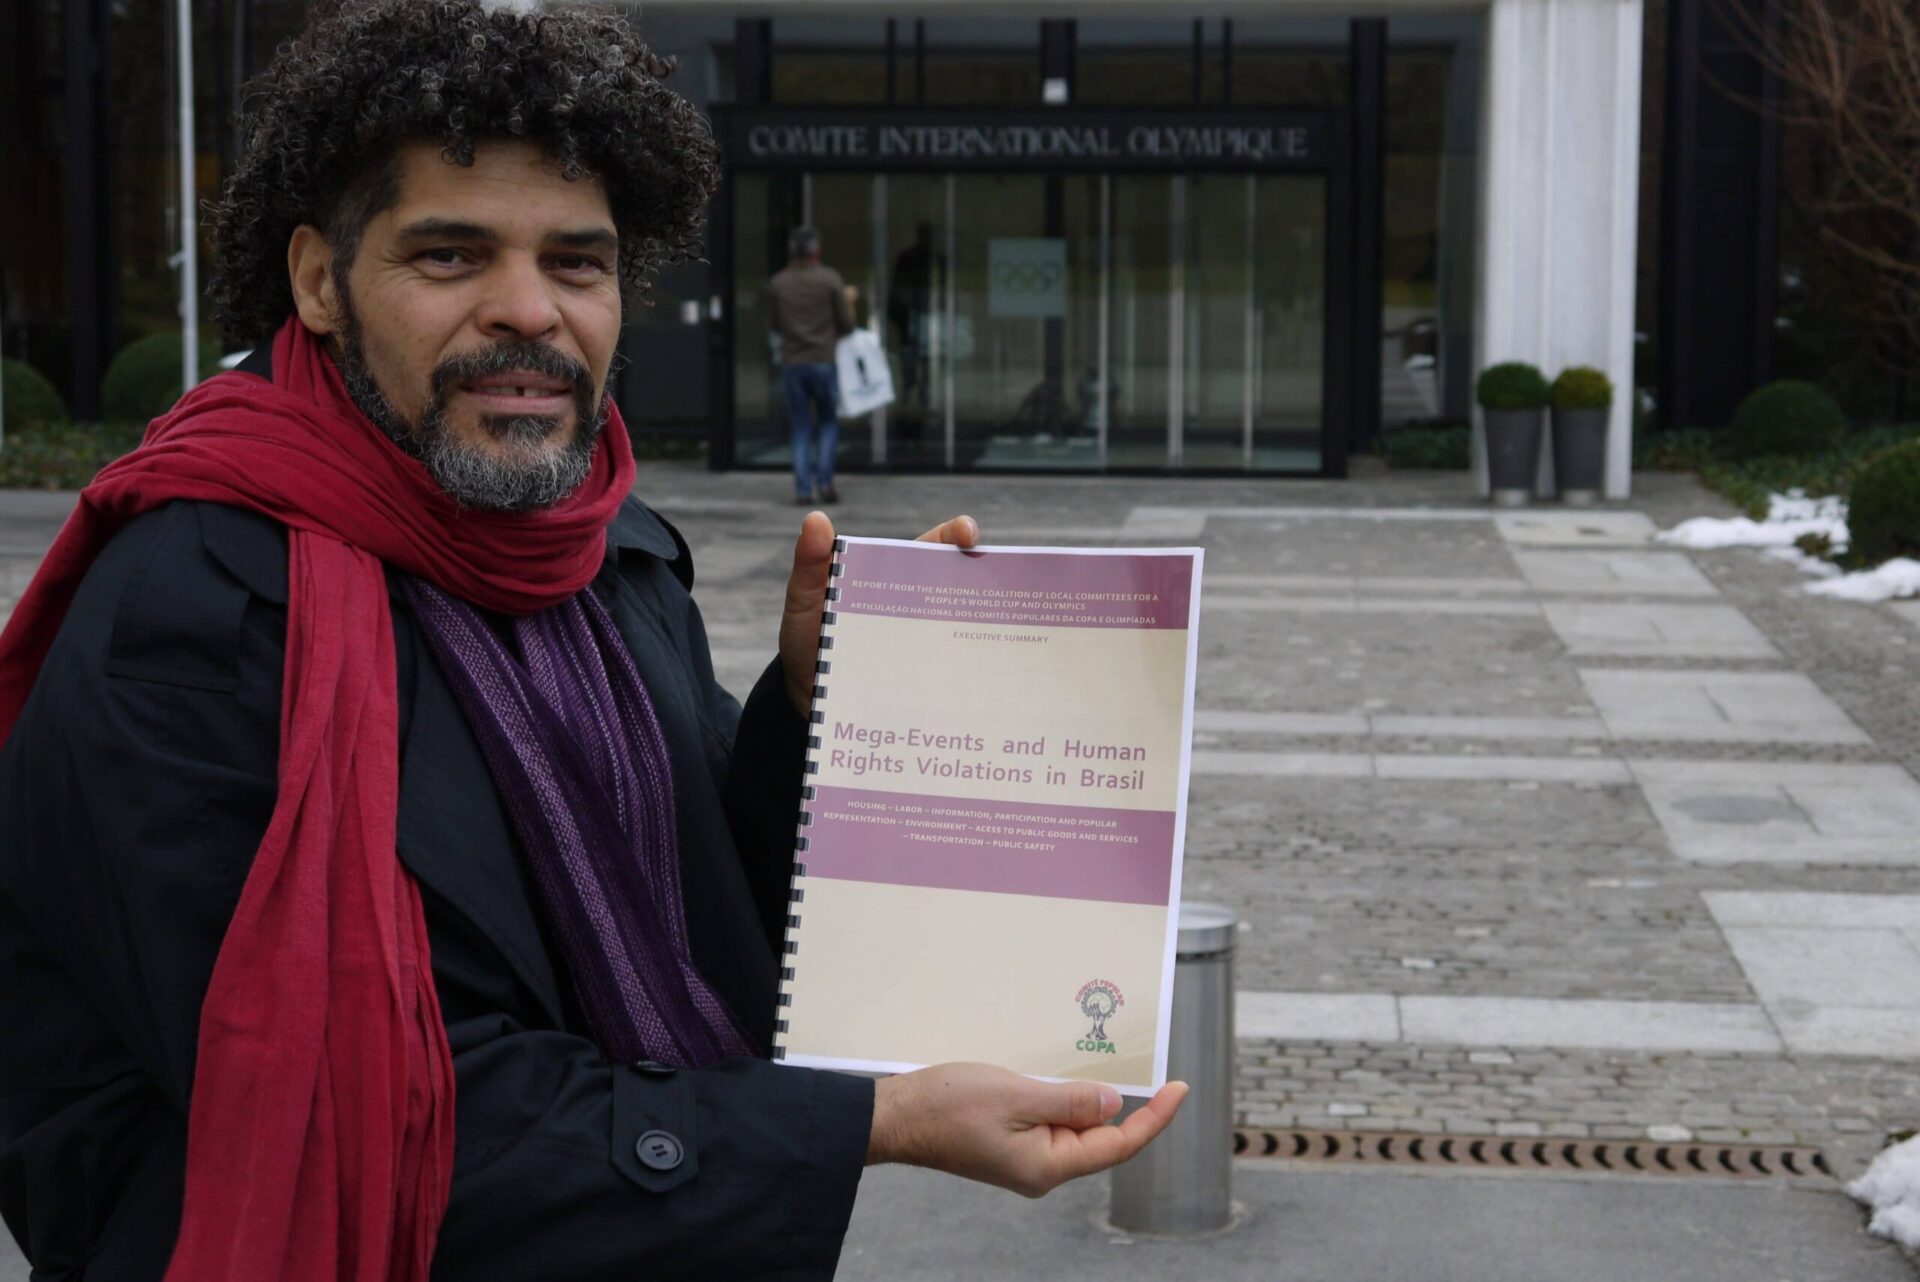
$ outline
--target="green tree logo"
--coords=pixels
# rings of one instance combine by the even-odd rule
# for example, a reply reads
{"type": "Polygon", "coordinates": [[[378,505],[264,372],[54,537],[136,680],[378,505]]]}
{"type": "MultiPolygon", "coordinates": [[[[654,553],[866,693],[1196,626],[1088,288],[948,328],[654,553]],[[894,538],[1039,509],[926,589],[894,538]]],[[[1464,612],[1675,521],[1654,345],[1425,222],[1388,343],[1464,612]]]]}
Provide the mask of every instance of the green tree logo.
{"type": "Polygon", "coordinates": [[[1125,1003],[1118,987],[1106,980],[1093,980],[1082,987],[1077,996],[1079,1007],[1086,1016],[1093,1021],[1092,1031],[1087,1035],[1087,1040],[1104,1042],[1108,1039],[1104,1023],[1125,1003]]]}

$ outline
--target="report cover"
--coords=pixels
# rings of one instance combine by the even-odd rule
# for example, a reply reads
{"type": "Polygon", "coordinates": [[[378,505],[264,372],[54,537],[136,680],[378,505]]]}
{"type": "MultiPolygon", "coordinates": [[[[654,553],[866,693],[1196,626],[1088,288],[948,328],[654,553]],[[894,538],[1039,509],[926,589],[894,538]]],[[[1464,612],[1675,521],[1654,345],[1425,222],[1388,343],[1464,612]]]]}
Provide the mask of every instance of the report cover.
{"type": "Polygon", "coordinates": [[[1164,1084],[1192,727],[1201,549],[982,548],[845,537],[838,539],[817,675],[774,1056],[791,1065],[893,1072],[956,1059],[992,1062],[1039,1078],[1101,1080],[1133,1096],[1164,1084]]]}

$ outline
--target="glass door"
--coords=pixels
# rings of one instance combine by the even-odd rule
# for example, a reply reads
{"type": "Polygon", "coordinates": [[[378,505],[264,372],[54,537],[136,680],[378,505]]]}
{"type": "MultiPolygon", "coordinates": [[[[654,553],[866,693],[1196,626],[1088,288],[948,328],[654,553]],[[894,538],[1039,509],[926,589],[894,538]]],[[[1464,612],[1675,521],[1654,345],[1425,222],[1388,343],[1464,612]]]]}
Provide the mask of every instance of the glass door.
{"type": "Polygon", "coordinates": [[[1089,413],[1098,384],[1099,183],[1089,176],[970,174],[952,177],[955,232],[952,359],[950,367],[955,464],[964,468],[1092,470],[1100,466],[1097,414],[1089,413]]]}
{"type": "Polygon", "coordinates": [[[856,320],[877,330],[892,366],[897,400],[870,419],[843,424],[840,439],[845,462],[913,468],[1318,472],[1323,465],[1329,184],[1323,175],[863,174],[739,175],[734,205],[736,452],[747,465],[786,466],[790,449],[775,348],[767,331],[766,282],[786,261],[786,234],[803,220],[821,229],[824,260],[860,291],[856,320]]]}
{"type": "Polygon", "coordinates": [[[1184,262],[1182,294],[1179,463],[1187,468],[1236,469],[1246,468],[1251,409],[1251,332],[1256,289],[1250,265],[1253,243],[1252,177],[1247,175],[1209,175],[1184,178],[1184,262]]]}
{"type": "Polygon", "coordinates": [[[1170,455],[1174,336],[1171,300],[1174,295],[1174,177],[1119,175],[1107,180],[1110,194],[1107,304],[1108,386],[1108,465],[1128,468],[1167,467],[1170,455]]]}
{"type": "Polygon", "coordinates": [[[1260,234],[1253,239],[1249,275],[1253,303],[1249,374],[1253,408],[1249,468],[1262,472],[1319,470],[1324,460],[1324,370],[1326,338],[1327,182],[1320,175],[1288,175],[1253,178],[1253,214],[1260,234]]]}
{"type": "Polygon", "coordinates": [[[882,339],[892,367],[897,400],[884,410],[886,462],[891,466],[931,467],[946,466],[946,364],[949,347],[946,337],[951,255],[947,201],[948,178],[936,175],[896,174],[879,177],[882,210],[877,220],[886,229],[880,255],[886,266],[882,339]]]}

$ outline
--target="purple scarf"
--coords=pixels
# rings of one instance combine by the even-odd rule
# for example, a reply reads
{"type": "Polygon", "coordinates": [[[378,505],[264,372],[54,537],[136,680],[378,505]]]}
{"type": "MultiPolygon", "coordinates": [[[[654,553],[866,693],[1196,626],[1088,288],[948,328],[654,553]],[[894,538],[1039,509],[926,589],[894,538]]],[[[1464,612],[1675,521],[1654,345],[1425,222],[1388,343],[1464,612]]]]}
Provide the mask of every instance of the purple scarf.
{"type": "Polygon", "coordinates": [[[656,1061],[689,1068],[756,1052],[735,1018],[691,962],[681,891],[670,758],[657,716],[630,654],[606,610],[588,589],[551,608],[508,620],[518,657],[474,607],[421,580],[407,577],[404,588],[482,750],[533,873],[548,921],[556,933],[594,1038],[610,1059],[620,1062],[656,1061]]]}

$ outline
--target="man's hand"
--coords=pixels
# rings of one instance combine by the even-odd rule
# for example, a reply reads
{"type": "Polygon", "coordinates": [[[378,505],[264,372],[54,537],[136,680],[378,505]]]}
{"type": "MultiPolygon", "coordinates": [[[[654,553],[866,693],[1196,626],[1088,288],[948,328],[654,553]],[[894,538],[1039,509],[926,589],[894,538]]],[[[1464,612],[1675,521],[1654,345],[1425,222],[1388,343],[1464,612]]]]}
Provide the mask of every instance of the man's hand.
{"type": "Polygon", "coordinates": [[[1171,1082],[1117,1127],[1105,1124],[1121,1109],[1121,1096],[1110,1087],[1088,1082],[1047,1084],[986,1064],[957,1063],[940,1065],[878,1081],[867,1163],[899,1162],[933,1168],[1037,1198],[1066,1181],[1103,1170],[1128,1160],[1166,1127],[1189,1091],[1185,1083],[1171,1082]]]}
{"type": "MultiPolygon", "coordinates": [[[[779,634],[779,650],[791,702],[803,718],[810,710],[818,650],[822,612],[825,606],[834,537],[832,522],[823,512],[808,513],[797,540],[779,634]]],[[[917,541],[938,542],[970,548],[979,544],[979,527],[971,516],[957,516],[920,536],[917,541]]]]}

